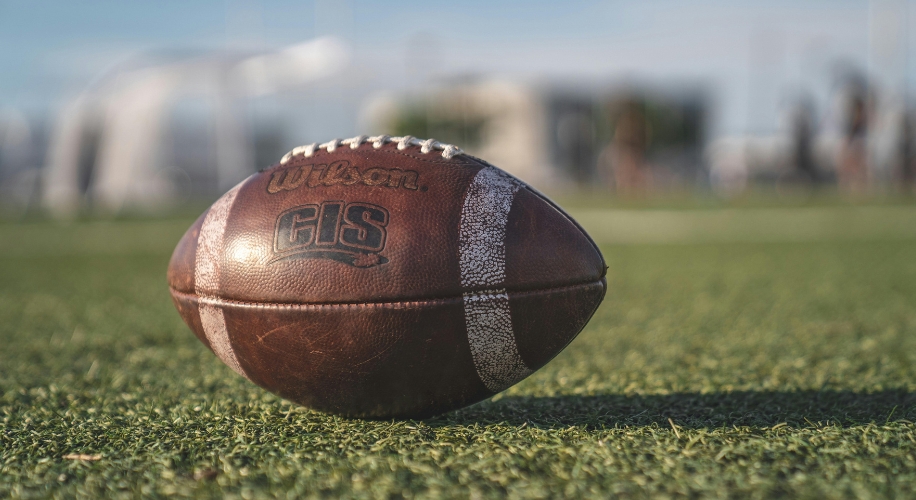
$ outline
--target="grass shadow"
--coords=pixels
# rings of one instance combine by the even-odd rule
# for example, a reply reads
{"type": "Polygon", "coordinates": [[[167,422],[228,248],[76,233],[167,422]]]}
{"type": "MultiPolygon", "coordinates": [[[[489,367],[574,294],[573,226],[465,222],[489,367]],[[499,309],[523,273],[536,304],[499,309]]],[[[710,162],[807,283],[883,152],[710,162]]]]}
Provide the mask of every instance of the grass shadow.
{"type": "Polygon", "coordinates": [[[431,426],[489,424],[530,425],[543,428],[563,428],[571,426],[584,426],[590,429],[621,427],[669,426],[669,418],[680,427],[688,429],[717,428],[734,426],[769,427],[782,423],[797,427],[826,424],[849,427],[873,422],[879,424],[902,419],[916,422],[916,393],[900,390],[865,392],[823,390],[811,391],[741,391],[718,393],[678,393],[666,395],[623,395],[526,397],[508,396],[485,402],[426,421],[431,426]]]}

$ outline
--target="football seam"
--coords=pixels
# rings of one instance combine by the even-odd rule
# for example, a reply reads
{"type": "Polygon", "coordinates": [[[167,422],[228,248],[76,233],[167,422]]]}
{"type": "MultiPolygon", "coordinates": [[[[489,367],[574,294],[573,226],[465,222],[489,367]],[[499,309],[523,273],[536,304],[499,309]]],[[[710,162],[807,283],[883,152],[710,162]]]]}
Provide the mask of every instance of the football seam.
{"type": "Polygon", "coordinates": [[[602,277],[597,280],[575,284],[555,287],[519,290],[508,290],[504,289],[468,291],[459,296],[453,296],[436,298],[378,301],[311,303],[278,302],[264,301],[249,301],[202,295],[180,291],[171,286],[169,288],[171,293],[176,296],[196,299],[200,301],[218,304],[284,309],[343,309],[367,307],[378,308],[395,308],[435,304],[462,303],[465,295],[482,295],[491,294],[496,292],[510,294],[514,299],[520,296],[541,295],[582,288],[602,283],[606,280],[602,277]]]}

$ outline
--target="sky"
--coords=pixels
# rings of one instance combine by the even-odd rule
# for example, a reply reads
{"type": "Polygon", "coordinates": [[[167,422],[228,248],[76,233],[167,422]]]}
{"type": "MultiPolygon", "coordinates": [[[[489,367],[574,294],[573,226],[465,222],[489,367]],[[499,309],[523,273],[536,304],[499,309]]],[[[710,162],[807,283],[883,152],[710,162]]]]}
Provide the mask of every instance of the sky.
{"type": "Polygon", "coordinates": [[[631,81],[662,85],[700,85],[710,90],[713,108],[712,134],[765,133],[777,129],[782,110],[802,93],[811,95],[823,116],[828,113],[838,67],[852,67],[868,73],[886,94],[902,93],[912,79],[907,50],[916,35],[909,28],[912,8],[910,0],[713,1],[654,0],[630,1],[482,1],[370,2],[338,0],[256,2],[239,0],[130,2],[120,1],[0,1],[0,110],[15,109],[28,114],[52,114],[65,102],[119,64],[147,53],[159,51],[212,51],[277,49],[321,36],[337,36],[351,48],[353,66],[365,72],[367,84],[381,88],[410,88],[423,78],[463,75],[486,75],[542,81],[631,81]]]}

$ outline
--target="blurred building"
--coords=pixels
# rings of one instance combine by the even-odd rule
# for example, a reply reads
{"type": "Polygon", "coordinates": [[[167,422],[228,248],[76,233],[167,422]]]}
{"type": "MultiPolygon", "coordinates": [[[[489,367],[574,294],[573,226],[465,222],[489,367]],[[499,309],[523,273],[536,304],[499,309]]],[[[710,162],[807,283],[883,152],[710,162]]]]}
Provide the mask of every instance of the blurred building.
{"type": "Polygon", "coordinates": [[[535,84],[499,79],[480,79],[439,84],[418,93],[403,94],[381,93],[370,99],[363,113],[363,128],[398,135],[429,137],[459,145],[471,154],[484,158],[541,189],[549,191],[578,188],[622,188],[612,171],[623,156],[612,152],[622,149],[622,130],[628,128],[630,136],[642,129],[641,157],[650,178],[657,179],[660,186],[693,185],[702,168],[707,103],[706,92],[694,87],[656,88],[651,86],[535,84]],[[638,108],[638,118],[627,112],[638,108]]]}
{"type": "Polygon", "coordinates": [[[709,136],[717,95],[705,84],[616,83],[612,80],[563,82],[485,77],[418,82],[401,91],[377,90],[397,87],[368,79],[373,68],[349,61],[348,48],[334,39],[319,39],[277,51],[156,55],[123,65],[74,98],[47,124],[30,120],[13,111],[0,112],[0,204],[27,208],[41,206],[63,216],[87,208],[113,213],[126,209],[160,210],[190,199],[213,199],[258,168],[272,164],[286,151],[299,144],[364,134],[410,135],[453,143],[548,192],[590,188],[624,196],[709,187],[723,196],[736,196],[754,184],[787,188],[835,185],[855,194],[896,184],[911,190],[916,179],[916,132],[905,96],[883,91],[860,72],[848,71],[838,77],[831,105],[817,110],[818,100],[802,93],[784,103],[782,125],[773,132],[709,136]],[[273,113],[259,113],[267,101],[273,113]]]}

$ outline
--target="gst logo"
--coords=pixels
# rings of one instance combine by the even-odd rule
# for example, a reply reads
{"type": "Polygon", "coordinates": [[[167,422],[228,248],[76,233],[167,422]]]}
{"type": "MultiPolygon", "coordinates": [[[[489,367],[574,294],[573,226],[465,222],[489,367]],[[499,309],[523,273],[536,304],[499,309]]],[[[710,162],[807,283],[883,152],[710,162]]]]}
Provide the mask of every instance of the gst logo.
{"type": "Polygon", "coordinates": [[[416,171],[376,167],[367,169],[361,172],[356,165],[351,165],[348,161],[341,160],[328,165],[318,164],[280,168],[274,171],[267,188],[268,193],[274,194],[286,190],[293,190],[305,185],[310,188],[322,186],[347,185],[362,184],[368,186],[383,186],[389,188],[401,188],[409,190],[418,190],[418,175],[416,171]]]}
{"type": "Polygon", "coordinates": [[[327,201],[317,205],[297,206],[280,214],[276,221],[274,244],[275,261],[288,258],[318,258],[329,259],[357,267],[371,267],[387,263],[388,259],[378,254],[385,248],[389,212],[382,207],[360,202],[346,204],[342,201],[327,201]]]}

